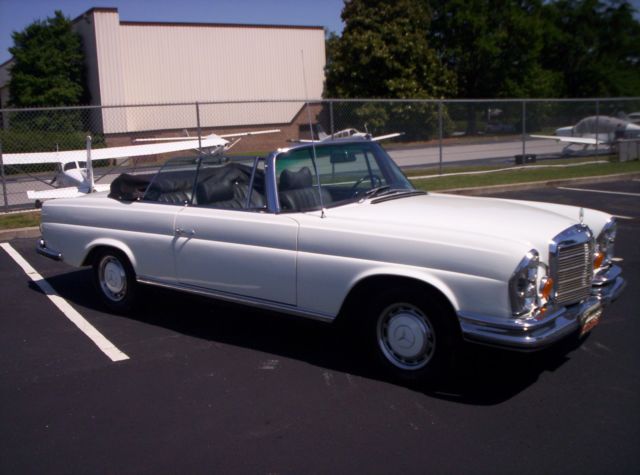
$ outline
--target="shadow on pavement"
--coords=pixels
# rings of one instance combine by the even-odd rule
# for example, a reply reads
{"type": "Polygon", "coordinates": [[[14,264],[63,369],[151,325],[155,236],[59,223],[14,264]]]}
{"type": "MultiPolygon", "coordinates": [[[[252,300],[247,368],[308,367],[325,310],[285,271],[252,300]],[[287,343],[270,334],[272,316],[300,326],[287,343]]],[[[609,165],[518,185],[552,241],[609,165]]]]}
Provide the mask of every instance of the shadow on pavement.
{"type": "MultiPolygon", "coordinates": [[[[247,348],[302,361],[324,368],[400,385],[436,398],[472,405],[494,405],[507,401],[536,382],[542,373],[554,371],[570,359],[570,353],[580,345],[576,338],[538,353],[519,353],[466,344],[454,370],[436,385],[428,386],[422,383],[399,383],[386,377],[370,362],[374,360],[360,350],[362,345],[350,340],[339,327],[277,313],[264,311],[173,291],[142,286],[140,308],[126,316],[113,315],[113,318],[127,318],[197,338],[247,348]]],[[[109,313],[101,304],[91,281],[91,269],[81,269],[52,277],[47,279],[61,296],[75,305],[104,313],[109,313]]]]}

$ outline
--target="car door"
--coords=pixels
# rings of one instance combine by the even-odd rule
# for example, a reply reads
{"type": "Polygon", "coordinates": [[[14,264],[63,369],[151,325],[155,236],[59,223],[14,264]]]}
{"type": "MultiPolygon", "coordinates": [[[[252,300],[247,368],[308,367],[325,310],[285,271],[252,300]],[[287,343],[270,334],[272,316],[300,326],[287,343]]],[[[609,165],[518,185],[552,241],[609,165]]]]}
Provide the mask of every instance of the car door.
{"type": "Polygon", "coordinates": [[[256,213],[244,211],[186,207],[177,214],[176,225],[179,233],[174,242],[175,264],[178,278],[181,283],[216,291],[292,305],[296,305],[296,249],[298,229],[297,223],[286,216],[267,213],[256,213]]]}
{"type": "Polygon", "coordinates": [[[264,176],[260,170],[256,171],[256,165],[233,164],[206,169],[203,164],[199,173],[193,206],[185,207],[176,215],[174,251],[176,273],[180,283],[195,287],[239,296],[291,305],[296,305],[296,262],[298,223],[286,216],[265,212],[264,201],[261,193],[264,189],[264,176]]]}

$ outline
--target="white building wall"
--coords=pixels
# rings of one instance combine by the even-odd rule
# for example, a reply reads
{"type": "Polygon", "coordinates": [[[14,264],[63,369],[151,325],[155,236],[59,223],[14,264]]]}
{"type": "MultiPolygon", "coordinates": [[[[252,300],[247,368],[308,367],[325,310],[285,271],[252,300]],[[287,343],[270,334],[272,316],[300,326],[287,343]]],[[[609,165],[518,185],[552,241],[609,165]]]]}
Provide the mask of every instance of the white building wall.
{"type": "MultiPolygon", "coordinates": [[[[184,102],[277,100],[305,98],[318,99],[322,96],[325,62],[324,29],[316,27],[273,27],[221,25],[195,25],[120,22],[117,11],[99,9],[92,12],[95,35],[97,68],[99,72],[100,103],[104,105],[180,103],[184,102]],[[305,94],[302,59],[304,55],[307,89],[305,94]]],[[[104,133],[135,132],[149,130],[192,128],[196,125],[195,107],[175,106],[170,108],[149,107],[103,110],[104,133]]],[[[200,117],[202,127],[220,127],[290,123],[304,103],[290,103],[256,105],[238,104],[201,106],[200,117]]]]}

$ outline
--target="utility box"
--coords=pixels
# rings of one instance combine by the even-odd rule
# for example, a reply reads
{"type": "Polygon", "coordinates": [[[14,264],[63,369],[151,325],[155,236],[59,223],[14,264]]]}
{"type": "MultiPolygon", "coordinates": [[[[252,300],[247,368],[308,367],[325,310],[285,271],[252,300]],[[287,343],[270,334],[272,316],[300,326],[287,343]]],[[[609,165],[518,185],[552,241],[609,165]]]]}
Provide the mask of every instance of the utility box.
{"type": "Polygon", "coordinates": [[[518,154],[520,155],[515,155],[515,162],[517,165],[521,165],[525,164],[534,163],[536,162],[536,155],[534,154],[518,154]]]}
{"type": "Polygon", "coordinates": [[[618,157],[620,162],[628,161],[633,160],[638,160],[640,157],[640,140],[636,139],[622,139],[617,142],[618,157]]]}

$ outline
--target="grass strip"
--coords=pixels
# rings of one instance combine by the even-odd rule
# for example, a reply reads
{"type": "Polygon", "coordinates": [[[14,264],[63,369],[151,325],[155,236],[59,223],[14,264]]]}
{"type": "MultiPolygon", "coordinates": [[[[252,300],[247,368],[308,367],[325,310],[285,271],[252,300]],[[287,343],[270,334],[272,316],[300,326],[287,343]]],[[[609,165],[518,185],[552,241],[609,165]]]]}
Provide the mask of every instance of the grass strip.
{"type": "Polygon", "coordinates": [[[5,229],[13,229],[27,227],[39,226],[40,222],[40,212],[36,211],[29,211],[29,212],[0,215],[0,230],[5,229]]]}
{"type": "Polygon", "coordinates": [[[567,179],[616,174],[640,172],[640,161],[622,162],[616,162],[601,164],[585,165],[577,167],[561,168],[529,168],[521,170],[513,168],[488,174],[445,176],[435,178],[423,179],[413,179],[412,182],[416,188],[423,190],[441,190],[474,187],[478,187],[530,182],[567,179]]]}

